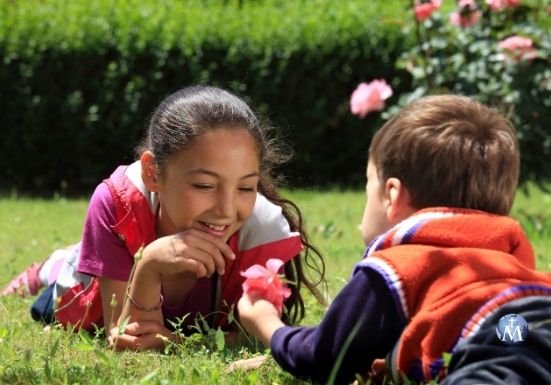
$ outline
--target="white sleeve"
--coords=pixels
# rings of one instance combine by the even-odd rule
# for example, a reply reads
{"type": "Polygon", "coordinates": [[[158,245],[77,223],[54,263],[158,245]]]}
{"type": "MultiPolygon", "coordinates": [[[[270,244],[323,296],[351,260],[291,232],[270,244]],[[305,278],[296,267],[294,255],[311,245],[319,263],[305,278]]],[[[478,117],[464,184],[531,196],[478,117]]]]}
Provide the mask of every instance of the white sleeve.
{"type": "Polygon", "coordinates": [[[240,251],[248,250],[257,246],[274,242],[284,239],[301,236],[298,232],[291,231],[289,223],[283,215],[281,207],[271,202],[261,194],[257,194],[257,196],[253,212],[250,217],[245,223],[240,231],[239,248],[240,251]]]}

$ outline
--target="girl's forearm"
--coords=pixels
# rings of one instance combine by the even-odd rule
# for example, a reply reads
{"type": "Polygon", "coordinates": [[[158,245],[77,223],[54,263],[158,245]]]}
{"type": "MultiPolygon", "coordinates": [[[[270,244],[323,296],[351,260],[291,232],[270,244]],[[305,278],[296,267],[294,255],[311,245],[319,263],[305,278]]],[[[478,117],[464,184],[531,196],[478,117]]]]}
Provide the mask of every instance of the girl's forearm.
{"type": "Polygon", "coordinates": [[[139,321],[155,321],[162,325],[163,323],[163,317],[161,309],[162,302],[161,289],[161,279],[160,274],[156,273],[149,265],[149,261],[141,259],[138,263],[131,282],[129,284],[128,293],[124,293],[127,296],[123,310],[119,319],[119,324],[128,317],[130,322],[139,321]]]}

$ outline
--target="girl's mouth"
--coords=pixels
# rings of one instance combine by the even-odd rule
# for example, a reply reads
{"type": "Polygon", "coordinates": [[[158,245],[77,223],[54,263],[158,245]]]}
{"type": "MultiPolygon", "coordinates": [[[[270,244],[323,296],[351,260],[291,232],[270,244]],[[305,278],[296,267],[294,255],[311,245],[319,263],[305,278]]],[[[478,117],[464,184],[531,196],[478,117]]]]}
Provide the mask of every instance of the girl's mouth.
{"type": "Polygon", "coordinates": [[[225,236],[230,226],[228,225],[219,225],[205,222],[201,222],[201,225],[202,223],[204,230],[205,228],[207,232],[219,237],[225,236]]]}

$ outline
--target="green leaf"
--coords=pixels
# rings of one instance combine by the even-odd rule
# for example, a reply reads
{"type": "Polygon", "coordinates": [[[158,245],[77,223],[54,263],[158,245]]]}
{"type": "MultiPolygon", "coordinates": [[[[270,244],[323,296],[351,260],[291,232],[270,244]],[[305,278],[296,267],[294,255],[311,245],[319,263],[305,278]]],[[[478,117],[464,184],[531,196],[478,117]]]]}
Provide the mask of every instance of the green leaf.
{"type": "Polygon", "coordinates": [[[140,384],[146,384],[150,382],[157,374],[158,373],[158,369],[156,369],[149,373],[140,380],[140,384]]]}
{"type": "Polygon", "coordinates": [[[97,359],[103,364],[107,366],[110,364],[110,360],[109,359],[103,351],[97,348],[95,348],[94,351],[94,353],[97,359]]]}
{"type": "Polygon", "coordinates": [[[224,349],[225,345],[225,340],[224,333],[219,326],[215,334],[215,340],[217,349],[221,351],[224,349]]]}

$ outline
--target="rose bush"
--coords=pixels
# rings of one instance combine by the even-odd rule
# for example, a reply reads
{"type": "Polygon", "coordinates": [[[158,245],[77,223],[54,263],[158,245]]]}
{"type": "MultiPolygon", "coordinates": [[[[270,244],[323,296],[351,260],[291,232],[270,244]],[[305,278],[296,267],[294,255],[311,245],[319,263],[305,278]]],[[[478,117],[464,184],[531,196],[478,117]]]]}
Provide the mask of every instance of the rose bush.
{"type": "Polygon", "coordinates": [[[425,95],[443,93],[461,94],[471,96],[483,103],[493,106],[505,112],[516,128],[521,148],[521,182],[533,180],[540,184],[551,180],[551,165],[547,160],[551,154],[551,130],[547,127],[551,114],[551,21],[549,1],[511,0],[458,0],[453,3],[437,0],[411,0],[409,7],[410,20],[405,27],[405,33],[413,39],[412,48],[402,54],[396,64],[397,68],[409,72],[412,78],[412,91],[397,96],[392,106],[383,113],[383,118],[388,118],[410,101],[425,95]]]}

